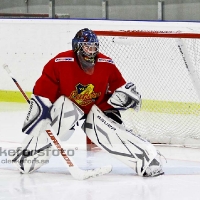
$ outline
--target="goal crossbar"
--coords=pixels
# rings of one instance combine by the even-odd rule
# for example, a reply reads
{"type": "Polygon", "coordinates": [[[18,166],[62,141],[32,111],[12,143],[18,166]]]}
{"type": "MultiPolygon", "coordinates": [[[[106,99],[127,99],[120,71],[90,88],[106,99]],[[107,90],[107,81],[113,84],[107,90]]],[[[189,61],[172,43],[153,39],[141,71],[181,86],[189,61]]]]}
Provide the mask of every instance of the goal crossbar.
{"type": "Polygon", "coordinates": [[[179,31],[151,30],[146,31],[142,30],[113,30],[109,31],[103,30],[94,30],[99,39],[100,47],[100,52],[111,58],[119,69],[126,80],[135,83],[138,91],[142,94],[142,108],[140,112],[136,113],[132,109],[121,113],[126,126],[147,139],[154,143],[200,148],[200,33],[186,32],[179,31]]]}
{"type": "Polygon", "coordinates": [[[113,36],[130,37],[155,37],[172,38],[200,38],[200,33],[185,33],[177,31],[178,32],[168,31],[144,31],[136,30],[118,31],[104,31],[94,30],[94,33],[98,35],[99,36],[113,36]]]}

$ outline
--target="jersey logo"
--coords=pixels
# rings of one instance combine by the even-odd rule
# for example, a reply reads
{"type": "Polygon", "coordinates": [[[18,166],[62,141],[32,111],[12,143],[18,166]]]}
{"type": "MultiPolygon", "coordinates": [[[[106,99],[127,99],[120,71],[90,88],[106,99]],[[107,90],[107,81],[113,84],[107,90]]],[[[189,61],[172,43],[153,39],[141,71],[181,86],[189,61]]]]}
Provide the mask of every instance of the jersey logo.
{"type": "Polygon", "coordinates": [[[114,64],[113,60],[112,59],[98,58],[97,62],[107,62],[113,64],[114,64]]]}
{"type": "Polygon", "coordinates": [[[74,59],[75,58],[69,57],[63,57],[59,58],[56,58],[55,61],[56,62],[68,61],[72,61],[73,63],[74,59]]]}
{"type": "Polygon", "coordinates": [[[72,91],[69,97],[72,101],[74,101],[81,106],[87,106],[89,104],[94,102],[101,94],[101,92],[94,92],[94,86],[93,84],[83,85],[80,83],[76,85],[76,90],[72,91]]]}

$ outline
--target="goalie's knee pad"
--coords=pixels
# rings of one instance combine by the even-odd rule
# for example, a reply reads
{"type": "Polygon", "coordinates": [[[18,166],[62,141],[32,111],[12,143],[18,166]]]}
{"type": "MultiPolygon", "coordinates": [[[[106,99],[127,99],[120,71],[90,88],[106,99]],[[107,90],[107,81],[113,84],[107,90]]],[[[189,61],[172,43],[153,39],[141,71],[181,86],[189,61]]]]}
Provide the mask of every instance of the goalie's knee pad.
{"type": "Polygon", "coordinates": [[[126,129],[124,126],[117,123],[109,118],[102,113],[98,107],[94,105],[88,115],[84,126],[84,130],[87,135],[96,145],[105,150],[136,171],[137,174],[141,176],[154,176],[163,174],[162,167],[160,160],[160,156],[159,156],[155,147],[150,143],[146,140],[126,129]]]}
{"type": "Polygon", "coordinates": [[[44,131],[45,130],[46,120],[48,120],[48,117],[49,109],[52,104],[48,98],[46,98],[32,94],[31,96],[29,109],[25,120],[23,126],[22,131],[27,134],[30,134],[34,132],[39,133],[44,131]]]}
{"type": "Polygon", "coordinates": [[[64,96],[60,96],[53,105],[51,109],[50,114],[52,120],[51,125],[54,130],[58,136],[61,140],[67,140],[70,138],[74,131],[74,125],[84,114],[84,113],[79,107],[66,97],[64,96]]]}

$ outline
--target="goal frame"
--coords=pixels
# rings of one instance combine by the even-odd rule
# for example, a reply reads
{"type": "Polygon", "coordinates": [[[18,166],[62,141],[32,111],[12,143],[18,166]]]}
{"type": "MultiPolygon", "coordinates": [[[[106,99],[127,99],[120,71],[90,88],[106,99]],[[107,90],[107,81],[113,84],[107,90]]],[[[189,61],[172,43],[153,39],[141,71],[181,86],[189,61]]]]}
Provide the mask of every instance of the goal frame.
{"type": "MultiPolygon", "coordinates": [[[[187,69],[191,80],[200,101],[200,81],[199,81],[196,73],[189,56],[188,55],[187,48],[185,48],[184,42],[181,40],[186,38],[191,39],[200,39],[200,33],[187,32],[175,31],[164,31],[150,30],[146,31],[142,30],[99,30],[93,30],[97,37],[100,36],[105,36],[122,37],[126,38],[131,37],[146,37],[151,38],[149,37],[157,38],[155,37],[162,38],[175,38],[177,42],[177,45],[184,61],[185,66],[187,69]]],[[[87,144],[89,144],[89,148],[87,145],[87,149],[89,150],[94,147],[93,146],[89,140],[87,138],[87,144]]],[[[189,142],[193,143],[193,140],[189,142]]],[[[200,144],[199,146],[196,148],[200,148],[200,144]]]]}

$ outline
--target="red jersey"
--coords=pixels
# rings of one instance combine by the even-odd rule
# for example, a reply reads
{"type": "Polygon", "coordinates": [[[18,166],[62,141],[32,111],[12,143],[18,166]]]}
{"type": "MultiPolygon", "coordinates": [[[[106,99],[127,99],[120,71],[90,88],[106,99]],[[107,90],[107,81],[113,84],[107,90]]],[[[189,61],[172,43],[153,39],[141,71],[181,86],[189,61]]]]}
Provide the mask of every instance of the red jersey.
{"type": "Polygon", "coordinates": [[[35,84],[33,93],[40,96],[44,97],[49,98],[53,104],[59,97],[63,95],[67,97],[72,101],[78,105],[84,112],[86,114],[89,112],[93,104],[95,104],[103,111],[112,108],[112,106],[106,103],[109,97],[108,92],[109,89],[111,95],[117,88],[118,88],[126,83],[124,79],[119,71],[110,58],[100,53],[97,55],[97,59],[94,67],[94,71],[92,75],[86,74],[80,67],[77,60],[76,54],[71,50],[59,54],[50,60],[44,67],[41,77],[37,80],[35,84]]]}

